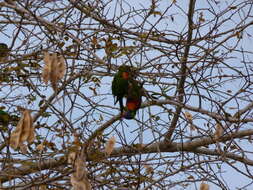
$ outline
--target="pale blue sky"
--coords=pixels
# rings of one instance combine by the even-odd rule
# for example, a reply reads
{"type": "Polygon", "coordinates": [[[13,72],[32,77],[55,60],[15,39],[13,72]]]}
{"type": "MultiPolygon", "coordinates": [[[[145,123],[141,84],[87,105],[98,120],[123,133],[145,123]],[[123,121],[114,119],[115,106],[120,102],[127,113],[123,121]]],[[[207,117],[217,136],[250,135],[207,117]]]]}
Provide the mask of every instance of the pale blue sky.
{"type": "MultiPolygon", "coordinates": [[[[144,122],[148,126],[142,125],[138,125],[136,121],[127,121],[129,120],[118,121],[105,131],[105,133],[110,132],[116,136],[119,143],[121,140],[119,136],[125,134],[126,138],[126,142],[121,142],[122,144],[141,143],[147,143],[151,142],[158,137],[158,133],[152,129],[152,123],[147,116],[150,111],[154,115],[158,114],[161,118],[161,125],[156,131],[165,132],[162,125],[169,121],[166,113],[160,114],[162,110],[161,107],[153,106],[149,108],[141,109],[137,115],[137,118],[144,122]],[[142,128],[150,127],[150,129],[142,132],[142,128]]],[[[171,39],[177,39],[172,35],[176,34],[175,31],[179,34],[185,34],[187,30],[187,17],[182,12],[187,12],[188,6],[183,0],[177,0],[177,4],[172,6],[169,11],[165,14],[168,19],[161,22],[156,26],[159,31],[166,30],[169,35],[165,37],[171,39]],[[170,20],[173,15],[174,21],[170,20]]],[[[118,108],[118,104],[114,107],[110,84],[111,86],[112,77],[102,77],[101,87],[97,90],[99,94],[102,93],[102,96],[93,97],[92,91],[86,89],[84,94],[89,97],[94,101],[109,106],[103,108],[103,113],[100,109],[94,112],[94,118],[99,118],[102,113],[104,120],[96,126],[89,126],[94,129],[105,121],[109,119],[114,115],[118,113],[117,109],[112,109],[111,107],[118,108]]],[[[225,164],[222,164],[221,169],[227,172],[221,175],[230,188],[233,189],[251,181],[243,176],[225,164]]],[[[246,56],[247,61],[252,60],[252,50],[251,45],[253,41],[252,38],[247,36],[247,31],[250,35],[252,32],[252,27],[250,27],[243,33],[243,37],[237,45],[238,49],[243,48],[249,52],[246,56]]],[[[149,8],[151,4],[150,1],[142,0],[140,1],[130,0],[123,5],[125,13],[131,8],[137,10],[144,7],[149,8]]],[[[245,8],[245,14],[241,10],[237,14],[235,9],[235,15],[220,28],[218,32],[233,29],[233,25],[239,22],[239,16],[246,14],[249,9],[245,8]]],[[[241,88],[245,79],[241,79],[226,84],[226,86],[222,85],[216,89],[225,90],[232,90],[233,94],[241,88]]],[[[12,44],[12,36],[18,31],[11,26],[7,30],[0,34],[1,40],[6,42],[8,45],[12,44]]],[[[232,58],[226,63],[233,67],[241,66],[241,62],[242,58],[240,53],[234,52],[229,55],[232,58]]],[[[132,58],[132,62],[142,66],[149,61],[142,55],[137,55],[132,58]]],[[[217,10],[209,10],[214,12],[227,11],[224,8],[233,1],[219,1],[217,10]]],[[[158,10],[163,13],[167,7],[171,5],[171,0],[159,2],[158,10]]],[[[22,38],[16,40],[11,53],[16,56],[15,50],[22,44],[22,50],[27,48],[22,42],[22,38]]],[[[206,1],[198,0],[196,4],[196,9],[206,8],[210,8],[206,1]]],[[[145,24],[146,29],[150,29],[152,25],[159,19],[159,16],[151,16],[149,19],[150,24],[145,24]]],[[[119,65],[128,61],[127,56],[116,60],[112,60],[112,63],[119,65]]],[[[197,108],[198,104],[198,98],[194,97],[190,97],[189,104],[197,108]]],[[[212,14],[205,9],[203,9],[205,21],[213,19],[212,14]]],[[[65,1],[58,1],[54,3],[48,3],[47,6],[56,8],[61,6],[65,1]]],[[[143,18],[139,17],[135,17],[135,19],[126,19],[126,23],[137,22],[142,22],[143,18]]],[[[53,91],[49,88],[46,90],[41,88],[41,93],[49,97],[53,91]]],[[[150,59],[157,56],[157,52],[153,51],[147,51],[146,54],[150,59]]],[[[202,35],[209,32],[210,24],[204,27],[199,31],[202,35]]],[[[70,105],[59,105],[55,106],[66,113],[70,105]]],[[[31,40],[31,49],[27,53],[31,53],[35,48],[38,43],[37,38],[35,42],[31,40]]],[[[20,105],[27,105],[28,108],[36,109],[37,103],[29,105],[25,101],[20,103],[20,105]]],[[[115,6],[109,10],[108,18],[115,16],[115,6]]],[[[232,47],[237,41],[236,37],[228,41],[226,44],[232,47]]],[[[80,117],[77,107],[72,117],[72,121],[80,117]]],[[[193,124],[203,127],[203,121],[199,120],[195,120],[193,124]]],[[[193,190],[198,187],[199,182],[185,189],[187,190],[193,190]]],[[[230,70],[225,69],[222,71],[228,75],[237,74],[230,70]]],[[[158,90],[158,86],[144,86],[149,90],[158,90]]],[[[238,100],[240,109],[245,106],[247,102],[238,100]]],[[[227,50],[219,46],[217,54],[221,54],[227,50]]],[[[233,4],[239,7],[243,0],[235,0],[233,4]]],[[[228,19],[232,12],[229,12],[219,19],[228,19]]],[[[27,92],[18,90],[13,92],[16,96],[27,92]]],[[[177,80],[172,78],[162,82],[175,83],[177,80]]],[[[181,180],[180,176],[185,174],[180,174],[170,179],[173,180],[181,180]]],[[[96,52],[98,56],[103,57],[105,53],[101,50],[96,52]]],[[[227,107],[238,107],[233,100],[227,107]]],[[[212,190],[219,190],[220,188],[209,183],[212,190]]],[[[166,95],[173,96],[175,89],[171,89],[166,95]]],[[[39,37],[44,35],[39,32],[39,28],[35,28],[39,37]]],[[[237,109],[228,109],[231,114],[235,113],[237,109]]],[[[210,107],[210,101],[201,106],[210,107]]],[[[168,63],[169,59],[165,58],[160,60],[168,63]]],[[[71,67],[72,61],[68,59],[68,66],[71,67]]],[[[46,132],[39,130],[37,132],[42,135],[46,132]]],[[[240,146],[248,147],[252,144],[244,144],[240,146]]],[[[177,68],[171,69],[172,72],[178,72],[177,68]]],[[[246,23],[253,21],[249,19],[243,21],[246,23]]],[[[224,37],[215,39],[218,41],[222,41],[224,37]]],[[[195,51],[198,47],[193,47],[190,51],[195,51]]],[[[133,27],[129,24],[125,24],[124,27],[133,27]]],[[[199,13],[195,13],[195,18],[199,17],[199,13]]],[[[84,101],[80,97],[75,101],[84,101]]],[[[214,165],[212,169],[216,170],[218,166],[214,165]]],[[[42,46],[46,47],[46,41],[44,41],[42,46]]],[[[189,78],[186,82],[193,83],[189,78]]],[[[168,106],[166,107],[174,109],[174,106],[168,106]]],[[[205,91],[202,91],[203,95],[207,95],[205,91]]],[[[247,126],[252,128],[252,123],[247,126]]],[[[42,12],[47,9],[41,9],[40,12],[42,12]]],[[[238,168],[244,168],[237,164],[238,168]]],[[[173,58],[172,61],[179,62],[173,58]]],[[[212,97],[218,100],[219,97],[212,97]]],[[[43,61],[39,63],[43,66],[43,61]]],[[[216,74],[217,70],[211,74],[216,74]]],[[[43,19],[52,19],[46,17],[43,19]]],[[[89,19],[83,22],[89,22],[89,19]]],[[[198,45],[207,45],[199,43],[198,45]]],[[[60,35],[56,38],[60,39],[60,35]]],[[[246,189],[250,190],[251,187],[246,189]]],[[[0,91],[0,97],[2,96],[0,91]]],[[[53,136],[49,138],[55,138],[53,136]]],[[[168,153],[170,156],[172,153],[168,153]]],[[[20,50],[18,53],[21,54],[20,50]]],[[[146,72],[147,70],[141,71],[146,72]]],[[[33,28],[28,29],[33,30],[33,28]]],[[[248,98],[253,98],[249,96],[248,98]]],[[[48,121],[53,122],[53,120],[48,121]]]]}

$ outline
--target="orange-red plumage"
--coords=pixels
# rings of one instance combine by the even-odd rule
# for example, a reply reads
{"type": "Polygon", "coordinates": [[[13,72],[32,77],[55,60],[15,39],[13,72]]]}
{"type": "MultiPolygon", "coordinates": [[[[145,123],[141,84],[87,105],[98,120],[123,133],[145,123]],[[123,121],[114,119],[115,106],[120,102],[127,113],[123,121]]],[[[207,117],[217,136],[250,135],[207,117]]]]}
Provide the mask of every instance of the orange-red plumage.
{"type": "Polygon", "coordinates": [[[126,106],[128,110],[133,111],[139,109],[141,102],[138,100],[129,100],[126,102],[126,106]]]}
{"type": "Polygon", "coordinates": [[[126,80],[130,79],[129,78],[129,72],[123,72],[122,74],[122,78],[126,80]]]}

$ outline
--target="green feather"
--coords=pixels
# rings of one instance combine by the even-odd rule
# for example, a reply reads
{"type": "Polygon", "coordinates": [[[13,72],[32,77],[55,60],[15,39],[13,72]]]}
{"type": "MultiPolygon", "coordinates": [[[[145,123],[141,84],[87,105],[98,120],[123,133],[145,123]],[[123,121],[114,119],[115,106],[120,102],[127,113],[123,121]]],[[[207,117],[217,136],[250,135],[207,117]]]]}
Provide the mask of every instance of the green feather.
{"type": "Polygon", "coordinates": [[[127,95],[128,90],[128,86],[129,80],[123,78],[123,73],[126,72],[130,75],[128,76],[131,77],[131,67],[129,66],[123,65],[119,67],[118,71],[115,75],[112,82],[112,93],[116,98],[115,105],[119,100],[121,113],[123,112],[123,97],[127,95]]]}
{"type": "Polygon", "coordinates": [[[138,81],[134,80],[130,80],[129,85],[127,97],[128,98],[136,99],[136,100],[140,98],[142,96],[143,92],[143,84],[140,84],[138,81]]]}

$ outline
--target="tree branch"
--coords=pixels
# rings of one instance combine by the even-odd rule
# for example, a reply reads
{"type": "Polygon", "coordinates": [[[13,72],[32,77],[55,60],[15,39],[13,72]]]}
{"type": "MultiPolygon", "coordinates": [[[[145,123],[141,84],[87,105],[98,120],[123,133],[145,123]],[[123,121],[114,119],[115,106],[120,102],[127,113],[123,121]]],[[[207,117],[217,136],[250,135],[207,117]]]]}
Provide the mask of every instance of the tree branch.
{"type": "MultiPolygon", "coordinates": [[[[178,98],[179,102],[183,102],[184,92],[184,86],[186,78],[187,66],[187,62],[191,44],[193,27],[193,23],[192,19],[194,14],[195,0],[190,0],[188,14],[188,20],[189,24],[188,25],[188,30],[187,45],[186,43],[184,54],[181,60],[181,69],[180,71],[181,77],[178,83],[177,90],[178,98]]],[[[174,116],[172,120],[171,125],[166,135],[165,136],[165,140],[167,143],[171,143],[171,138],[175,129],[176,128],[180,113],[181,113],[182,108],[181,106],[177,106],[174,116]]]]}

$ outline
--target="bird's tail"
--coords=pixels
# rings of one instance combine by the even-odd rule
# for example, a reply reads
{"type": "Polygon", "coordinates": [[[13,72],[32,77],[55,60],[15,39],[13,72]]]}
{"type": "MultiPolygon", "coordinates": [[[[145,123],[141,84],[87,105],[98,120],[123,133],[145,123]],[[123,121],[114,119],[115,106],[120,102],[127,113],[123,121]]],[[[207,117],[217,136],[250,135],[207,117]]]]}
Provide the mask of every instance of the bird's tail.
{"type": "Polygon", "coordinates": [[[119,98],[119,100],[121,115],[123,112],[124,107],[123,104],[123,98],[119,98]]]}

